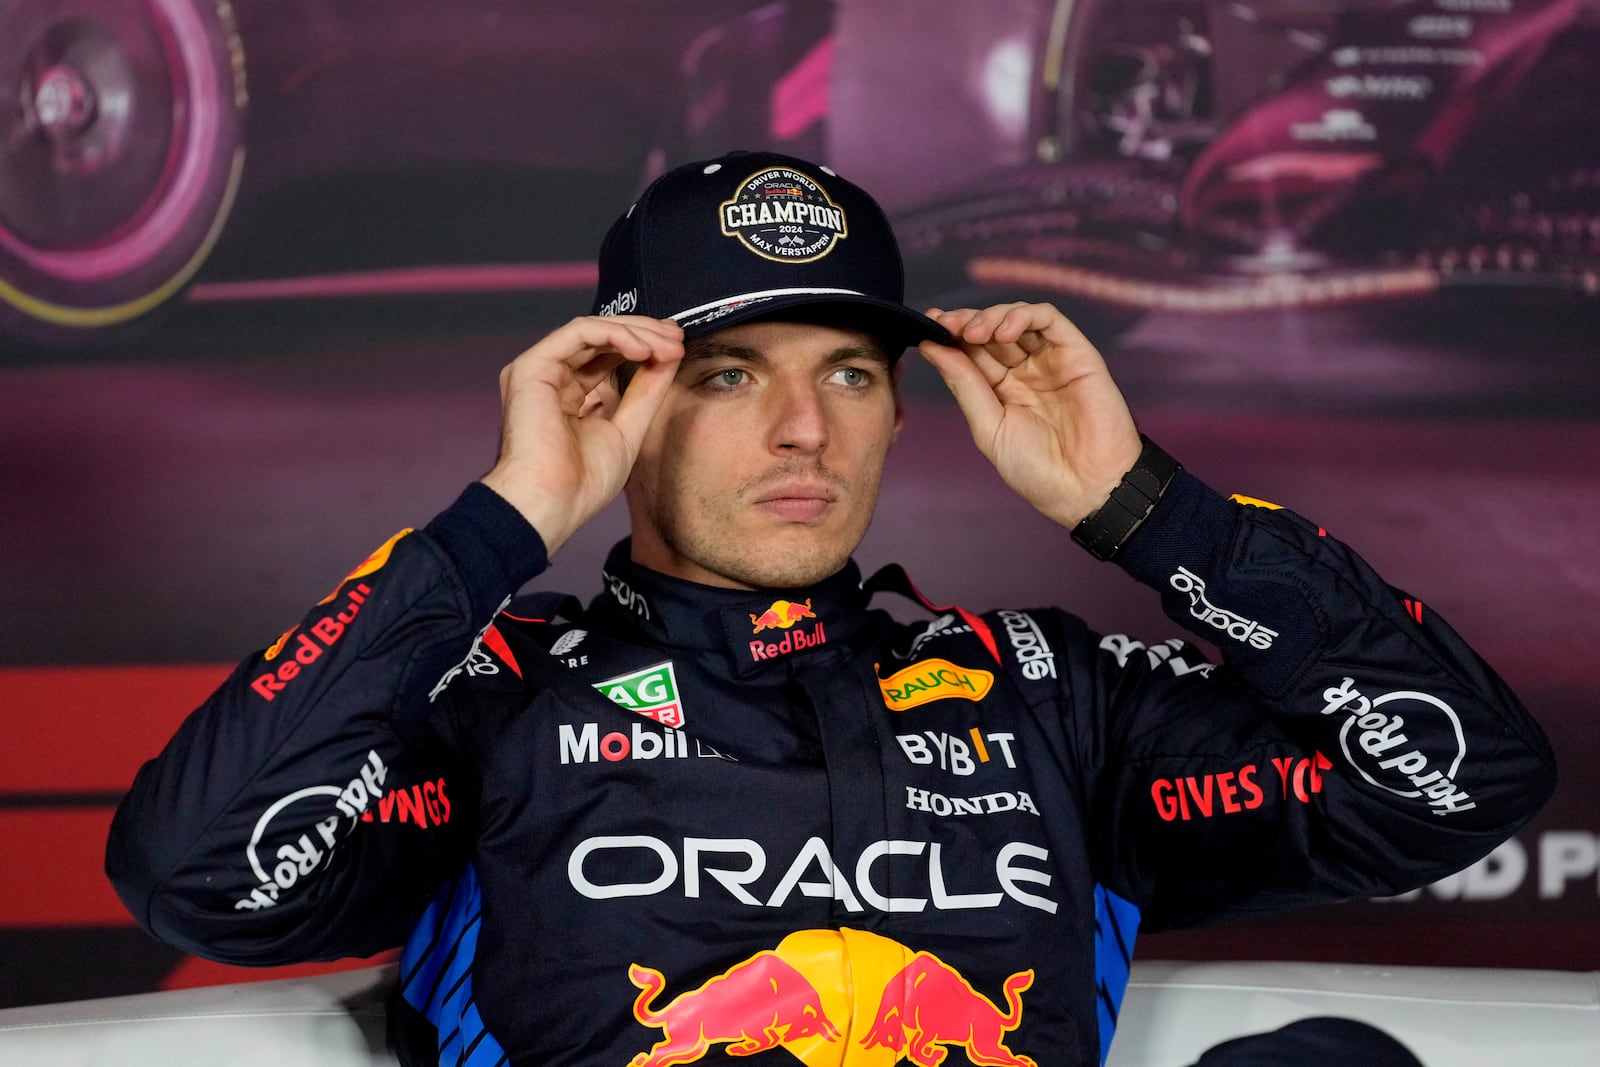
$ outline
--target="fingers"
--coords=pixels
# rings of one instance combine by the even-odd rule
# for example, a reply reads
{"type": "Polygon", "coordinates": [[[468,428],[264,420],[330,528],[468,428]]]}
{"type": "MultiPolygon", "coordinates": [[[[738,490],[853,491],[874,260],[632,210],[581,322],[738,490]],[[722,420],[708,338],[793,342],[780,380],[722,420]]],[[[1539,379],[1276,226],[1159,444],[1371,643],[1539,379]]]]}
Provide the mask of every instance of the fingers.
{"type": "Polygon", "coordinates": [[[551,381],[565,372],[579,375],[587,391],[621,361],[644,362],[652,358],[675,358],[682,353],[683,336],[681,328],[674,321],[653,319],[642,316],[585,316],[571,320],[554,330],[513,360],[508,369],[514,374],[528,372],[551,381]]]}
{"type": "Polygon", "coordinates": [[[1010,365],[1052,344],[1088,343],[1067,317],[1051,304],[1014,302],[978,309],[967,308],[950,310],[929,309],[928,315],[946,327],[962,347],[970,352],[976,347],[986,348],[990,355],[1010,365]]]}
{"type": "Polygon", "coordinates": [[[983,308],[930,309],[925,313],[945,327],[956,341],[955,347],[926,342],[919,347],[952,391],[980,447],[986,449],[1004,421],[1007,404],[1034,405],[1046,397],[1063,395],[1057,391],[1073,382],[1104,371],[1104,363],[1086,339],[1058,309],[1047,303],[1011,302],[983,308]]]}
{"type": "Polygon", "coordinates": [[[546,338],[541,344],[555,340],[543,357],[556,360],[568,369],[582,394],[578,405],[563,404],[565,409],[581,418],[608,419],[627,443],[630,454],[636,455],[647,429],[667,395],[684,352],[683,331],[674,320],[660,320],[639,316],[610,316],[577,318],[546,338]],[[612,369],[625,360],[640,364],[619,398],[611,375],[612,369]]]}
{"type": "Polygon", "coordinates": [[[951,391],[971,430],[975,443],[987,455],[1004,413],[1004,407],[993,387],[994,383],[969,355],[960,350],[931,341],[924,341],[919,346],[919,351],[934,367],[951,391]]]}
{"type": "Polygon", "coordinates": [[[670,359],[657,359],[644,363],[634,375],[610,416],[611,424],[623,437],[628,444],[630,455],[637,455],[649,426],[665,399],[674,381],[678,362],[682,355],[681,347],[677,357],[670,359]]]}
{"type": "Polygon", "coordinates": [[[652,360],[675,364],[683,355],[683,332],[675,322],[639,316],[582,317],[569,321],[517,356],[501,373],[501,394],[506,395],[536,381],[554,390],[561,397],[561,409],[572,415],[593,410],[586,400],[620,362],[648,363],[652,360]]]}
{"type": "Polygon", "coordinates": [[[575,368],[586,364],[597,354],[611,354],[635,362],[642,362],[661,352],[682,347],[683,332],[676,322],[639,316],[583,316],[572,320],[555,330],[530,350],[575,368]]]}

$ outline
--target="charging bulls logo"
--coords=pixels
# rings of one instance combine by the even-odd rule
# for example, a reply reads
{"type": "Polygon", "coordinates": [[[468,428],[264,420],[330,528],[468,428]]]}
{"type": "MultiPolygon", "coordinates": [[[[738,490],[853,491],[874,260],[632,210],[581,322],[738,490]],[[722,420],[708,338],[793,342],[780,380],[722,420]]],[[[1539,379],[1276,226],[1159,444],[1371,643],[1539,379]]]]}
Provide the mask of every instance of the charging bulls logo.
{"type": "Polygon", "coordinates": [[[650,1005],[666,984],[661,972],[634,964],[629,969],[630,980],[641,989],[634,1006],[635,1019],[646,1025],[663,1029],[663,1038],[648,1052],[635,1057],[629,1067],[660,1067],[700,1059],[713,1043],[727,1043],[729,1055],[748,1055],[811,1036],[830,1042],[838,1040],[839,1030],[827,1017],[815,986],[798,970],[773,951],[759,953],[711,979],[697,989],[682,994],[658,1012],[650,1005]]]}
{"type": "Polygon", "coordinates": [[[804,173],[783,166],[760,170],[741,183],[733,199],[722,202],[719,208],[721,233],[739,240],[747,249],[771,260],[795,263],[811,262],[825,256],[848,233],[843,209],[834,204],[817,182],[804,173]]]}
{"type": "Polygon", "coordinates": [[[824,625],[819,619],[810,629],[804,627],[794,628],[803,619],[818,619],[812,608],[812,600],[808,598],[803,604],[782,600],[776,601],[759,615],[747,613],[753,627],[752,633],[759,634],[768,629],[779,629],[788,631],[777,641],[755,640],[748,642],[753,663],[783,656],[793,652],[815,647],[827,642],[824,625]]]}
{"type": "Polygon", "coordinates": [[[1011,974],[1002,985],[1008,1011],[1002,1013],[988,998],[977,992],[966,978],[932,954],[919,952],[885,989],[876,1017],[861,1044],[868,1048],[883,1046],[903,1055],[919,1067],[938,1067],[948,1053],[935,1045],[955,1045],[965,1048],[971,1062],[999,1067],[1038,1067],[1033,1059],[1010,1052],[1004,1037],[1020,1024],[1022,1013],[1021,995],[1033,982],[1034,972],[1030,970],[1011,974]]]}
{"type": "Polygon", "coordinates": [[[1035,981],[1032,969],[1015,972],[1001,982],[1002,1010],[955,968],[931,953],[916,951],[881,935],[847,928],[838,930],[805,930],[790,934],[775,949],[757,953],[658,1008],[653,1005],[668,983],[659,971],[637,964],[629,967],[629,978],[640,991],[632,1009],[637,1022],[663,1031],[653,1046],[633,1057],[628,1067],[667,1067],[701,1060],[721,1043],[727,1055],[742,1057],[780,1047],[809,1067],[891,1067],[905,1060],[919,1067],[938,1067],[954,1048],[964,1051],[968,1062],[1003,1067],[1038,1067],[1035,1059],[1011,1050],[1008,1038],[1023,1022],[1022,995],[1035,981]]]}
{"type": "Polygon", "coordinates": [[[809,597],[803,605],[784,600],[776,601],[760,615],[753,614],[749,616],[754,628],[752,632],[758,634],[768,628],[788,629],[802,619],[816,617],[812,608],[812,602],[809,597]]]}

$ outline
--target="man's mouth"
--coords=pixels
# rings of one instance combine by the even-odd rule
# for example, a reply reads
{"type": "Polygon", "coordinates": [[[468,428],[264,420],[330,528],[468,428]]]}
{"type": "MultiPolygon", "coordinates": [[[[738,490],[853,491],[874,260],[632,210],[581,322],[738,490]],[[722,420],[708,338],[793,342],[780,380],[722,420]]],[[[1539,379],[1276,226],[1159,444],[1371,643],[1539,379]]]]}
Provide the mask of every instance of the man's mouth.
{"type": "Polygon", "coordinates": [[[757,509],[781,521],[796,523],[815,523],[824,516],[839,496],[837,490],[831,486],[812,482],[784,481],[765,488],[759,492],[753,503],[757,509]]]}

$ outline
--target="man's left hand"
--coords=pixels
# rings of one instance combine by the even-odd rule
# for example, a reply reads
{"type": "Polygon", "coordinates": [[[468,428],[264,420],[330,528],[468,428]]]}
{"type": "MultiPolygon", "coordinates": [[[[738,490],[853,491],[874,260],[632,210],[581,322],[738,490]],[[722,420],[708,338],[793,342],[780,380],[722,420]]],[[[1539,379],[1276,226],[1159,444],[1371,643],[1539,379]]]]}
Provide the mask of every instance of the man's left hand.
{"type": "Polygon", "coordinates": [[[1042,513],[1069,529],[1105,502],[1141,453],[1141,444],[1133,419],[1099,352],[1059,310],[1050,304],[1010,303],[982,309],[928,310],[927,314],[947,328],[957,342],[956,348],[925,340],[918,348],[948,384],[969,424],[975,442],[1010,487],[1042,513]]]}

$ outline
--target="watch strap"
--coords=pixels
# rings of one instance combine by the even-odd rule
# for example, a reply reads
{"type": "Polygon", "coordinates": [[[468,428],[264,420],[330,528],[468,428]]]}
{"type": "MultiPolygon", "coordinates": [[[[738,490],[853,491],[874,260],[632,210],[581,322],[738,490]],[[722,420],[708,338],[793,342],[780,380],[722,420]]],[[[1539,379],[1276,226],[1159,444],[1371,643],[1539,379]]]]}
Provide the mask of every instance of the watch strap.
{"type": "Polygon", "coordinates": [[[1071,532],[1072,539],[1101,561],[1110,561],[1151,513],[1181,467],[1179,463],[1141,432],[1142,450],[1137,460],[1104,504],[1078,523],[1071,532]]]}

